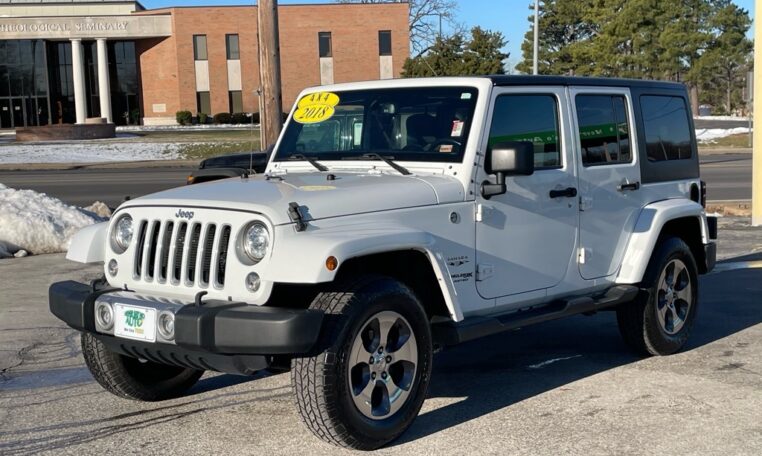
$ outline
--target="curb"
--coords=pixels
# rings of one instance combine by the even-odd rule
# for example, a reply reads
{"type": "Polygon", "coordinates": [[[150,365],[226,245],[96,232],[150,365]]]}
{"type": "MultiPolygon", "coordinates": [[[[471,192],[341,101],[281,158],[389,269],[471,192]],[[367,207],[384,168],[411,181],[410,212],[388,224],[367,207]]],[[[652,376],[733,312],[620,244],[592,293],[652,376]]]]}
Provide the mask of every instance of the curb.
{"type": "Polygon", "coordinates": [[[714,213],[726,216],[751,217],[751,200],[736,200],[734,201],[707,201],[706,208],[706,212],[710,214],[714,213]]]}
{"type": "Polygon", "coordinates": [[[184,168],[197,167],[202,159],[179,159],[175,160],[154,160],[123,162],[106,162],[84,163],[38,163],[26,164],[22,163],[0,164],[0,171],[23,171],[46,170],[68,170],[91,169],[125,169],[142,168],[175,167],[184,168]]]}

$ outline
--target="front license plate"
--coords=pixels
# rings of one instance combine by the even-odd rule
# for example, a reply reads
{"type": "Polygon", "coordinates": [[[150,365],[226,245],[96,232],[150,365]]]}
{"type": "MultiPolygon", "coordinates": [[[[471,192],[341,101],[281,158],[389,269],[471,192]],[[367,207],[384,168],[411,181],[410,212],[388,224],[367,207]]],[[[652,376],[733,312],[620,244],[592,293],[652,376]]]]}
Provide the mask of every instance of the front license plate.
{"type": "Polygon", "coordinates": [[[115,335],[119,337],[150,342],[155,342],[156,336],[156,309],[120,304],[115,304],[115,335]]]}

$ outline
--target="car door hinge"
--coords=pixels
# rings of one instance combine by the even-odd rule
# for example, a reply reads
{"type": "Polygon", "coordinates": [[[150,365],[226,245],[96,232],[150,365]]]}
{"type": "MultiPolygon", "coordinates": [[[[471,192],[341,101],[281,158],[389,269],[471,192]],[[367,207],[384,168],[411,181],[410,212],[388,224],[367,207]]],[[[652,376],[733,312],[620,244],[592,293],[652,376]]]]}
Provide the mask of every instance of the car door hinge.
{"type": "Polygon", "coordinates": [[[578,250],[578,263],[581,264],[585,264],[587,260],[590,256],[592,252],[592,250],[587,248],[581,247],[578,250]]]}
{"type": "Polygon", "coordinates": [[[477,204],[476,206],[475,217],[475,221],[478,222],[483,222],[484,208],[482,204],[477,204]]]}
{"type": "Polygon", "coordinates": [[[478,264],[476,271],[476,281],[483,281],[491,277],[494,273],[494,267],[489,264],[478,264]]]}
{"type": "Polygon", "coordinates": [[[588,210],[592,208],[593,206],[593,201],[592,197],[582,196],[580,196],[579,201],[579,210],[582,211],[588,210]]]}

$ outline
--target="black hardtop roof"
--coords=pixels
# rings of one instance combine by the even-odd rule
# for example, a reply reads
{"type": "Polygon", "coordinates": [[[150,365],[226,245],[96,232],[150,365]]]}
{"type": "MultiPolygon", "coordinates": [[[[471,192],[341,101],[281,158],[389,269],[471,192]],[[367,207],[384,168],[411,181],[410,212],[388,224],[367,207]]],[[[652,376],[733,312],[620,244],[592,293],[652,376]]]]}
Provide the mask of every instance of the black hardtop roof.
{"type": "Polygon", "coordinates": [[[684,84],[675,82],[648,80],[618,78],[584,77],[533,75],[493,75],[488,77],[497,86],[555,85],[568,86],[604,86],[627,87],[635,87],[661,89],[684,90],[685,88],[684,84]]]}

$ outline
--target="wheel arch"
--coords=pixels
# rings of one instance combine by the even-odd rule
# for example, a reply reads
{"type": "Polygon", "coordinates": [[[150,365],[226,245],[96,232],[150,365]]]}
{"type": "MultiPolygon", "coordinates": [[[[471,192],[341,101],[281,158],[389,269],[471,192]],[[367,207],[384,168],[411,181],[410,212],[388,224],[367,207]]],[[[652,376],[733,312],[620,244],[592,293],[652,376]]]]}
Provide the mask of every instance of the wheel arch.
{"type": "Polygon", "coordinates": [[[642,209],[628,243],[625,255],[616,282],[620,284],[636,284],[642,280],[653,252],[660,240],[668,236],[673,236],[682,239],[690,247],[700,273],[706,273],[705,255],[703,246],[709,242],[708,231],[704,209],[698,203],[685,199],[672,199],[649,204],[642,209]]]}
{"type": "Polygon", "coordinates": [[[409,249],[382,252],[378,253],[353,257],[344,262],[337,274],[336,281],[348,275],[357,274],[382,274],[398,280],[408,286],[420,300],[430,319],[440,317],[458,321],[459,314],[450,298],[449,291],[446,286],[442,286],[441,274],[437,274],[436,268],[432,263],[430,256],[425,250],[417,249],[409,249]]]}

